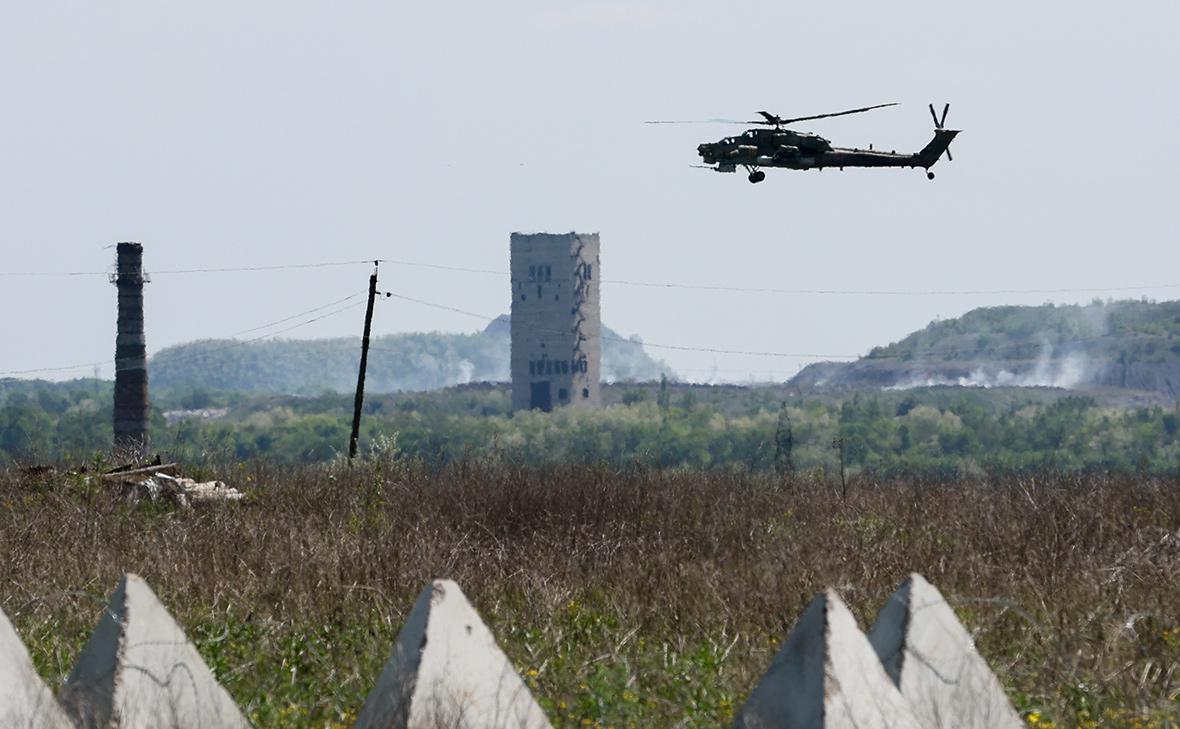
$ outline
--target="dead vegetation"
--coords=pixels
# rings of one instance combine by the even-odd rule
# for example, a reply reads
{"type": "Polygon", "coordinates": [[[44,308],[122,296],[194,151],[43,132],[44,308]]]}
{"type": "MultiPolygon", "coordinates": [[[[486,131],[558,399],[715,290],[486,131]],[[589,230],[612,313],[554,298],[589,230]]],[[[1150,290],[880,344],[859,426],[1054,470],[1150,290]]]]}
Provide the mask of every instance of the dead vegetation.
{"type": "Polygon", "coordinates": [[[736,710],[811,597],[829,585],[838,588],[865,628],[908,571],[919,571],[945,593],[1020,709],[1063,727],[1165,720],[1180,704],[1180,483],[1127,476],[1009,477],[991,481],[851,483],[846,501],[832,485],[807,477],[573,467],[525,468],[493,462],[463,462],[438,470],[386,458],[357,465],[284,469],[261,463],[214,469],[207,473],[247,492],[246,500],[184,511],[161,504],[129,505],[105,480],[61,473],[35,478],[14,469],[0,476],[0,600],[52,686],[60,683],[110,591],[124,572],[138,572],[156,590],[248,715],[261,726],[346,725],[380,670],[405,612],[430,578],[451,577],[460,583],[558,725],[671,726],[687,717],[690,726],[722,726],[736,710]]]}

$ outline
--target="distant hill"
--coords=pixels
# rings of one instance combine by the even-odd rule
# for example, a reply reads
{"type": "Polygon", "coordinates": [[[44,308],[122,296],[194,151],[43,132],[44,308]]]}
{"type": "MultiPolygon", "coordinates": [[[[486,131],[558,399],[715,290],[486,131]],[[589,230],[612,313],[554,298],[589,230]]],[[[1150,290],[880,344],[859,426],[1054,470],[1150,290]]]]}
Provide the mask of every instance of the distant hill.
{"type": "Polygon", "coordinates": [[[817,363],[803,369],[789,384],[804,390],[852,388],[901,389],[924,386],[953,385],[972,387],[1039,386],[1081,390],[1107,388],[1157,392],[1171,400],[1180,399],[1180,302],[1123,301],[1082,305],[1005,306],[975,309],[958,318],[934,322],[898,342],[872,350],[869,355],[851,363],[817,363]]]}
{"type": "MultiPolygon", "coordinates": [[[[153,388],[195,388],[211,390],[295,394],[312,394],[326,391],[350,392],[355,389],[360,346],[359,337],[330,339],[241,342],[230,340],[204,340],[166,348],[149,360],[149,376],[153,388]]],[[[365,388],[372,392],[422,391],[479,381],[509,381],[510,327],[508,316],[500,316],[480,332],[471,334],[421,333],[378,336],[372,339],[365,388]]],[[[635,381],[658,380],[662,374],[674,375],[664,363],[649,357],[638,340],[625,339],[603,326],[603,378],[607,381],[635,381]]]]}

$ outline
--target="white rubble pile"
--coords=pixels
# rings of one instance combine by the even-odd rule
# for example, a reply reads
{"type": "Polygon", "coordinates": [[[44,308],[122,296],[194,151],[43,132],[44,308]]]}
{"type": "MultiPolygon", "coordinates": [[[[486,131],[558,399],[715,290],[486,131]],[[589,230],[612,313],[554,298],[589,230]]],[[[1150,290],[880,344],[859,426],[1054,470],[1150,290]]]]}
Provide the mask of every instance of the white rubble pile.
{"type": "Polygon", "coordinates": [[[221,481],[198,482],[193,479],[173,476],[163,473],[157,473],[143,480],[125,483],[127,497],[134,502],[166,500],[183,508],[190,508],[194,502],[223,501],[237,501],[243,499],[245,494],[221,481]]]}

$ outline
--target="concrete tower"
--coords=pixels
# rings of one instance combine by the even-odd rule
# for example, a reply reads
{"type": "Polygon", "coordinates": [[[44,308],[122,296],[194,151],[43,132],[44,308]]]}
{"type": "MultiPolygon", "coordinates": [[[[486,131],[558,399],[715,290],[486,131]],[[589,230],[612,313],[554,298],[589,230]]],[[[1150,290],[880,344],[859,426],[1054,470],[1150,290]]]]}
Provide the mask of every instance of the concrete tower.
{"type": "Polygon", "coordinates": [[[599,235],[571,233],[565,234],[511,234],[510,261],[512,299],[511,314],[512,409],[538,409],[546,411],[563,406],[594,408],[600,404],[601,327],[599,289],[599,235]]]}

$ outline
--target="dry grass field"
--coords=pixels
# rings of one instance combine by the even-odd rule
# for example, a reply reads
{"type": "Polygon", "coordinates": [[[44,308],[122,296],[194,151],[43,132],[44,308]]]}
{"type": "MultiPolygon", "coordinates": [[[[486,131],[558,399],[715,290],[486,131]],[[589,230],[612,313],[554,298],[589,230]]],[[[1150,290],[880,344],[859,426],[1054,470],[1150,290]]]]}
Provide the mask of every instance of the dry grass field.
{"type": "Polygon", "coordinates": [[[526,468],[495,462],[466,462],[435,470],[389,458],[358,463],[284,470],[264,463],[210,467],[205,471],[249,492],[246,501],[184,511],[157,504],[130,506],[106,482],[73,473],[36,477],[13,470],[0,474],[0,599],[51,686],[62,680],[122,572],[143,575],[186,630],[247,715],[260,727],[348,727],[392,646],[403,616],[428,579],[447,576],[458,581],[514,661],[557,726],[725,727],[808,601],[825,586],[837,586],[866,629],[889,594],[910,570],[922,573],[945,593],[1031,726],[1176,727],[1180,710],[1180,482],[1119,476],[1031,476],[951,483],[854,481],[846,498],[818,478],[574,467],[526,468]]]}

